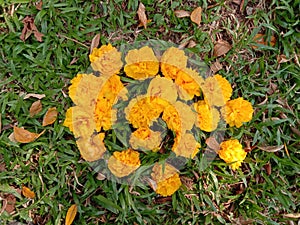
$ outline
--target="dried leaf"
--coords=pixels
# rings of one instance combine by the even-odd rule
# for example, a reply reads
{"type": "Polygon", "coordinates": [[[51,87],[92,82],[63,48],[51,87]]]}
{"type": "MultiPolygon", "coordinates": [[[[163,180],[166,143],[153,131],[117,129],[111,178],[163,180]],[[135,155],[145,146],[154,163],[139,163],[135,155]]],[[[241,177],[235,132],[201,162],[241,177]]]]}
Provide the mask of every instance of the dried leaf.
{"type": "Polygon", "coordinates": [[[43,1],[41,0],[40,1],[36,3],[35,7],[37,8],[35,9],[42,10],[43,1]]]}
{"type": "Polygon", "coordinates": [[[300,213],[290,213],[282,215],[287,218],[297,219],[300,218],[300,213]]]}
{"type": "Polygon", "coordinates": [[[268,163],[264,165],[264,167],[268,175],[272,174],[271,173],[272,168],[270,163],[268,163]]]}
{"type": "Polygon", "coordinates": [[[0,215],[5,211],[9,214],[11,214],[15,209],[16,198],[15,197],[13,194],[5,194],[2,198],[2,204],[3,202],[2,206],[3,204],[1,211],[0,210],[0,215]]]}
{"type": "Polygon", "coordinates": [[[257,146],[258,148],[264,151],[269,152],[276,152],[284,148],[284,145],[281,145],[277,146],[269,146],[263,147],[257,146]]]}
{"type": "Polygon", "coordinates": [[[36,39],[40,42],[42,42],[42,38],[44,35],[37,30],[37,28],[34,23],[34,18],[29,16],[26,16],[22,21],[23,25],[24,25],[20,38],[23,42],[24,41],[33,33],[36,39]]]}
{"type": "Polygon", "coordinates": [[[192,48],[196,46],[197,45],[195,41],[191,40],[190,40],[188,45],[187,48],[192,48]]]}
{"type": "Polygon", "coordinates": [[[41,99],[45,97],[47,95],[43,94],[39,94],[29,93],[31,94],[26,94],[24,98],[25,99],[29,99],[27,98],[33,97],[39,99],[41,99]]]}
{"type": "Polygon", "coordinates": [[[65,223],[65,225],[71,225],[73,221],[74,220],[77,213],[77,206],[78,205],[74,204],[68,209],[66,216],[65,223]]]}
{"type": "Polygon", "coordinates": [[[192,22],[196,23],[197,25],[201,25],[200,24],[202,20],[202,8],[200,7],[198,7],[194,10],[193,11],[190,16],[192,22]]]}
{"type": "Polygon", "coordinates": [[[49,108],[46,113],[43,119],[42,126],[46,126],[52,124],[56,121],[58,113],[56,109],[56,107],[51,107],[53,108],[49,108]]]}
{"type": "Polygon", "coordinates": [[[32,104],[29,110],[30,116],[31,117],[32,117],[40,112],[41,112],[42,108],[42,104],[40,100],[38,100],[33,103],[32,104]]]}
{"type": "Polygon", "coordinates": [[[174,12],[176,17],[181,18],[185,17],[189,17],[190,16],[190,12],[183,10],[177,10],[175,11],[174,12]]]}
{"type": "Polygon", "coordinates": [[[210,68],[214,74],[218,72],[218,71],[222,69],[222,64],[218,61],[217,61],[213,63],[210,68]]]}
{"type": "Polygon", "coordinates": [[[218,40],[215,45],[214,47],[214,51],[213,55],[217,57],[218,57],[225,54],[232,48],[230,44],[227,41],[223,40],[218,40]]]}
{"type": "Polygon", "coordinates": [[[147,28],[147,17],[145,11],[145,7],[142,2],[141,4],[140,2],[139,7],[137,12],[140,23],[145,27],[143,28],[147,28]]]}
{"type": "Polygon", "coordinates": [[[29,143],[35,140],[42,135],[45,131],[44,131],[39,134],[28,131],[23,128],[19,128],[14,126],[13,138],[18,142],[23,143],[29,143]]]}
{"type": "Polygon", "coordinates": [[[96,179],[99,180],[105,180],[106,178],[107,177],[103,174],[99,172],[97,175],[96,179]]]}
{"type": "Polygon", "coordinates": [[[211,137],[207,138],[205,142],[209,148],[217,152],[220,148],[220,145],[214,137],[211,137]]]}
{"type": "Polygon", "coordinates": [[[93,49],[98,47],[100,43],[100,34],[96,34],[92,40],[90,48],[90,53],[92,53],[93,49]]]}
{"type": "Polygon", "coordinates": [[[9,140],[14,143],[17,143],[17,141],[14,136],[14,132],[12,132],[8,137],[9,140]]]}
{"type": "MultiPolygon", "coordinates": [[[[258,44],[264,45],[275,46],[276,42],[276,38],[273,36],[271,36],[271,39],[269,44],[268,41],[266,39],[266,35],[264,34],[256,34],[253,40],[255,42],[258,44]]],[[[252,48],[256,49],[259,46],[253,45],[252,44],[252,48]]]]}
{"type": "Polygon", "coordinates": [[[34,199],[35,197],[35,193],[29,188],[25,186],[22,186],[22,194],[27,198],[34,199]]]}
{"type": "Polygon", "coordinates": [[[277,56],[277,61],[279,64],[284,63],[289,61],[286,57],[286,56],[282,54],[277,56]]]}

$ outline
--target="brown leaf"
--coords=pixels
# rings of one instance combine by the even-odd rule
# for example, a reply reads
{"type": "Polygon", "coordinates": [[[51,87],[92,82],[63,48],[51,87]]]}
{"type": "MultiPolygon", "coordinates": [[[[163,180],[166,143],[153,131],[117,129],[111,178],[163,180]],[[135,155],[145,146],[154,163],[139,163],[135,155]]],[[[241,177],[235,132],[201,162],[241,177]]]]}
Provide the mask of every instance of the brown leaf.
{"type": "Polygon", "coordinates": [[[35,7],[37,8],[35,9],[42,10],[43,1],[41,0],[40,1],[36,3],[35,7]]]}
{"type": "Polygon", "coordinates": [[[300,218],[300,213],[290,213],[282,215],[287,218],[297,219],[300,218]]]}
{"type": "Polygon", "coordinates": [[[277,56],[277,61],[279,64],[284,63],[289,61],[286,57],[286,56],[282,54],[277,56]]]}
{"type": "Polygon", "coordinates": [[[35,193],[29,188],[25,186],[22,186],[22,194],[27,198],[34,199],[35,197],[35,193]]]}
{"type": "MultiPolygon", "coordinates": [[[[273,36],[271,36],[271,39],[269,44],[268,41],[266,39],[266,35],[264,34],[256,34],[253,40],[255,42],[258,44],[264,45],[275,46],[276,42],[276,38],[273,36]]],[[[252,44],[252,48],[256,49],[259,46],[253,45],[252,44]]]]}
{"type": "Polygon", "coordinates": [[[78,205],[74,204],[68,209],[66,216],[65,223],[65,225],[71,225],[76,216],[77,212],[77,206],[78,205]]]}
{"type": "Polygon", "coordinates": [[[40,42],[42,42],[42,40],[43,34],[38,31],[37,28],[34,23],[34,18],[29,16],[26,16],[22,21],[23,25],[24,25],[20,38],[23,42],[24,41],[33,33],[36,39],[40,42]]]}
{"type": "Polygon", "coordinates": [[[8,137],[8,139],[12,142],[17,143],[17,140],[15,139],[14,132],[12,132],[8,137]]]}
{"type": "Polygon", "coordinates": [[[45,115],[43,119],[42,126],[46,126],[52,124],[56,121],[58,113],[56,109],[56,107],[51,107],[53,108],[49,108],[45,115]]]}
{"type": "Polygon", "coordinates": [[[24,98],[25,99],[29,99],[27,98],[33,97],[39,99],[41,99],[45,97],[47,95],[43,94],[39,94],[29,93],[31,94],[26,94],[24,98]]]}
{"type": "Polygon", "coordinates": [[[218,61],[217,61],[213,63],[210,68],[214,74],[218,72],[218,71],[222,69],[222,64],[218,61]]]}
{"type": "Polygon", "coordinates": [[[280,145],[278,146],[268,146],[264,147],[258,146],[257,147],[262,150],[268,152],[275,152],[279,151],[284,148],[284,145],[280,145]]]}
{"type": "Polygon", "coordinates": [[[227,41],[223,40],[218,40],[215,45],[214,47],[214,51],[213,55],[217,57],[221,56],[225,54],[232,48],[230,44],[227,41]]]}
{"type": "Polygon", "coordinates": [[[3,204],[1,211],[0,210],[0,215],[5,211],[9,214],[11,214],[15,209],[16,198],[15,197],[13,194],[5,194],[2,198],[2,204],[3,202],[2,206],[3,204]]]}
{"type": "Polygon", "coordinates": [[[17,142],[24,143],[29,143],[33,141],[39,137],[43,132],[39,134],[30,132],[26,130],[23,128],[19,128],[14,126],[14,133],[13,131],[14,138],[17,142]]]}
{"type": "Polygon", "coordinates": [[[193,11],[190,16],[191,20],[191,21],[195,23],[199,26],[202,20],[202,8],[200,7],[198,7],[194,10],[193,11]]]}
{"type": "Polygon", "coordinates": [[[105,180],[106,178],[106,176],[102,173],[99,172],[97,175],[96,179],[99,180],[105,180]]]}
{"type": "Polygon", "coordinates": [[[141,4],[140,2],[139,7],[137,12],[140,23],[145,27],[143,28],[147,28],[147,17],[145,11],[145,7],[142,2],[141,4]]]}
{"type": "Polygon", "coordinates": [[[187,48],[192,48],[196,46],[197,45],[195,41],[191,40],[190,40],[188,45],[187,48]]]}
{"type": "Polygon", "coordinates": [[[190,16],[190,12],[183,10],[175,10],[174,12],[176,17],[181,18],[185,17],[189,17],[190,16]]]}
{"type": "Polygon", "coordinates": [[[29,110],[30,116],[31,117],[32,117],[37,114],[42,110],[42,104],[40,100],[36,100],[38,101],[33,102],[29,110]]]}
{"type": "Polygon", "coordinates": [[[90,53],[92,53],[93,49],[98,47],[100,43],[100,34],[96,34],[92,40],[90,48],[90,53]]]}
{"type": "Polygon", "coordinates": [[[207,138],[205,142],[209,148],[217,152],[220,148],[220,145],[214,137],[211,137],[207,138]]]}
{"type": "Polygon", "coordinates": [[[264,165],[264,167],[268,175],[272,174],[271,173],[272,167],[271,169],[271,165],[272,164],[268,163],[264,165]]]}

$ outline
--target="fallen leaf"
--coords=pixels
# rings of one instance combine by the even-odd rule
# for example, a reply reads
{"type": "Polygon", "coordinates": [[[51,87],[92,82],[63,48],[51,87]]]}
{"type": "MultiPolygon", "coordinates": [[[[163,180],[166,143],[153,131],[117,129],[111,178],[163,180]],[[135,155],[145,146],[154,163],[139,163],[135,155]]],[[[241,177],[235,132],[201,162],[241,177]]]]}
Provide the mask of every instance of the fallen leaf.
{"type": "Polygon", "coordinates": [[[90,48],[90,53],[92,53],[93,49],[98,47],[100,43],[100,34],[98,34],[100,33],[96,34],[92,40],[90,48]]]}
{"type": "MultiPolygon", "coordinates": [[[[276,42],[276,38],[273,36],[271,36],[270,43],[268,43],[268,41],[266,39],[266,35],[264,34],[256,34],[254,38],[253,37],[253,41],[257,43],[257,44],[266,45],[273,46],[271,47],[275,46],[276,42]]],[[[259,46],[253,45],[252,44],[252,48],[256,49],[259,46]]]]}
{"type": "Polygon", "coordinates": [[[38,101],[33,102],[29,110],[30,116],[31,117],[32,117],[39,113],[42,109],[42,104],[40,100],[36,100],[38,101]]]}
{"type": "Polygon", "coordinates": [[[220,145],[214,137],[210,137],[208,138],[207,138],[205,142],[209,148],[215,151],[216,152],[220,149],[220,145]]]}
{"type": "Polygon", "coordinates": [[[193,10],[190,16],[192,22],[196,23],[197,25],[201,25],[200,24],[202,20],[202,8],[200,7],[198,7],[194,10],[193,10]]]}
{"type": "Polygon", "coordinates": [[[272,174],[271,173],[272,167],[271,169],[271,165],[272,164],[268,163],[264,165],[264,167],[268,175],[272,174]]]}
{"type": "Polygon", "coordinates": [[[276,152],[284,148],[284,145],[281,145],[277,146],[268,146],[264,147],[258,146],[257,147],[262,150],[268,152],[276,152]]]}
{"type": "Polygon", "coordinates": [[[225,54],[232,48],[230,44],[227,41],[223,40],[218,40],[215,45],[214,48],[214,50],[213,55],[217,57],[218,57],[225,54]]]}
{"type": "Polygon", "coordinates": [[[74,204],[68,209],[66,216],[65,225],[71,225],[73,221],[74,220],[77,213],[77,206],[78,205],[74,204]]]}
{"type": "Polygon", "coordinates": [[[279,64],[284,63],[289,61],[286,57],[286,56],[282,54],[277,56],[277,61],[279,64]]]}
{"type": "Polygon", "coordinates": [[[29,143],[35,140],[42,135],[45,131],[44,131],[39,134],[28,131],[23,128],[19,128],[14,126],[14,130],[12,140],[16,140],[17,142],[24,143],[29,143]]]}
{"type": "Polygon", "coordinates": [[[37,28],[34,23],[34,18],[29,16],[26,16],[22,21],[23,25],[24,25],[20,38],[23,42],[24,41],[33,33],[38,42],[42,42],[42,38],[44,35],[37,30],[37,28]]]}
{"type": "Polygon", "coordinates": [[[36,3],[35,7],[37,8],[35,9],[42,10],[43,1],[41,0],[40,1],[36,3]]]}
{"type": "Polygon", "coordinates": [[[12,142],[17,143],[17,142],[14,136],[14,132],[12,132],[8,137],[8,139],[12,142]]]}
{"type": "Polygon", "coordinates": [[[290,213],[282,215],[287,218],[297,219],[300,218],[300,213],[290,213]]]}
{"type": "Polygon", "coordinates": [[[16,198],[15,197],[13,194],[6,194],[1,198],[2,200],[2,208],[0,212],[0,216],[5,210],[8,214],[11,214],[15,209],[16,198]]]}
{"type": "Polygon", "coordinates": [[[189,17],[190,16],[190,12],[183,10],[175,10],[174,12],[176,17],[181,18],[185,17],[189,17]]]}
{"type": "Polygon", "coordinates": [[[211,70],[214,74],[218,72],[218,71],[222,69],[222,64],[218,61],[217,61],[213,63],[210,68],[211,70]]]}
{"type": "Polygon", "coordinates": [[[192,48],[196,46],[197,45],[195,41],[191,40],[190,40],[188,45],[187,48],[192,48]]]}
{"type": "Polygon", "coordinates": [[[31,94],[26,94],[24,97],[24,99],[29,99],[27,98],[33,97],[39,99],[41,99],[45,97],[47,95],[43,94],[39,94],[29,93],[31,94]]]}
{"type": "Polygon", "coordinates": [[[99,180],[105,180],[106,178],[107,177],[103,174],[99,172],[97,175],[96,179],[99,180]]]}
{"type": "Polygon", "coordinates": [[[43,119],[42,126],[46,126],[52,124],[56,121],[58,113],[56,109],[56,107],[51,107],[53,108],[49,108],[46,113],[43,119]]]}
{"type": "Polygon", "coordinates": [[[35,197],[35,193],[29,188],[25,186],[22,186],[22,194],[27,198],[34,199],[35,197]]]}
{"type": "Polygon", "coordinates": [[[140,2],[139,7],[137,12],[140,23],[145,27],[143,28],[147,28],[147,17],[145,11],[145,7],[142,2],[141,4],[140,2]]]}

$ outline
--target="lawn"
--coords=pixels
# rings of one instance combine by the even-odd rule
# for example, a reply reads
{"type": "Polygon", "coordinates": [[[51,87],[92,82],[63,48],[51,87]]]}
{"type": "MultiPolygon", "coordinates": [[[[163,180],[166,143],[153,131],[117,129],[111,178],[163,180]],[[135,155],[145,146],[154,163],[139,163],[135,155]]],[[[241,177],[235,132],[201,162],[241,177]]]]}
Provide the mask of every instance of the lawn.
{"type": "MultiPolygon", "coordinates": [[[[70,207],[76,205],[78,209],[72,224],[266,224],[299,224],[300,216],[300,62],[299,0],[271,1],[250,0],[178,1],[131,0],[87,1],[80,0],[70,1],[50,0],[46,1],[12,0],[0,1],[0,194],[0,224],[64,224],[70,207]],[[67,109],[74,105],[67,90],[77,73],[85,73],[91,69],[89,58],[91,46],[98,47],[110,43],[115,47],[130,46],[140,42],[149,44],[151,39],[182,48],[197,56],[209,69],[206,75],[219,74],[229,81],[233,90],[232,99],[242,97],[252,104],[254,111],[252,120],[238,128],[226,126],[222,134],[224,139],[237,139],[248,153],[241,167],[234,171],[218,156],[203,168],[202,162],[206,151],[211,145],[209,141],[210,133],[200,132],[197,137],[201,140],[201,147],[195,158],[187,160],[179,174],[182,185],[173,195],[165,197],[156,193],[148,183],[133,185],[105,175],[98,166],[83,159],[80,153],[73,133],[63,125],[67,109]],[[27,143],[21,143],[13,139],[12,133],[21,127],[40,136],[27,143]],[[58,118],[43,127],[43,121],[49,109],[54,108],[58,118]],[[137,14],[140,1],[145,5],[146,28],[137,14]],[[202,8],[199,25],[188,16],[198,7],[202,8]],[[32,111],[32,104],[40,99],[38,110],[32,111]]],[[[111,151],[124,148],[117,139],[114,131],[107,132],[106,147],[111,151]]],[[[150,153],[145,157],[153,163],[160,160],[156,153],[150,153]]],[[[167,149],[159,149],[160,153],[168,153],[167,149]]],[[[122,81],[131,83],[130,79],[124,77],[122,81]]]]}

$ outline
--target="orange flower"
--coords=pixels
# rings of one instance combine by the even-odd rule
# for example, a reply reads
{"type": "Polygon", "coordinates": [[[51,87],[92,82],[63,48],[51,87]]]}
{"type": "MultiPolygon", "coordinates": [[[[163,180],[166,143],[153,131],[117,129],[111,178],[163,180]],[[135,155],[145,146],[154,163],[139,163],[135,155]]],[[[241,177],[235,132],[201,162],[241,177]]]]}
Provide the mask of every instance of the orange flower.
{"type": "Polygon", "coordinates": [[[80,82],[84,75],[85,76],[87,75],[85,74],[78,74],[71,80],[71,84],[68,89],[69,91],[69,96],[72,100],[74,102],[76,98],[76,94],[77,88],[80,82]]]}
{"type": "Polygon", "coordinates": [[[71,132],[73,132],[73,122],[72,115],[73,117],[72,110],[73,112],[73,107],[71,107],[67,110],[66,115],[66,117],[64,121],[63,126],[68,127],[71,132]]]}
{"type": "Polygon", "coordinates": [[[204,82],[202,86],[202,90],[204,95],[204,99],[208,105],[213,106],[222,106],[226,104],[226,103],[230,98],[232,94],[232,89],[230,83],[224,78],[220,75],[217,74],[212,77],[208,77],[204,82]]]}
{"type": "Polygon", "coordinates": [[[232,126],[236,126],[238,128],[242,126],[243,122],[249,122],[252,118],[252,116],[254,111],[250,102],[246,101],[241,97],[236,99],[228,101],[224,107],[221,110],[222,115],[227,123],[232,127],[232,126]]]}
{"type": "Polygon", "coordinates": [[[190,133],[185,133],[181,136],[182,135],[179,135],[175,137],[175,142],[172,148],[172,151],[177,155],[175,156],[180,156],[188,158],[194,158],[197,153],[199,152],[199,148],[201,147],[201,144],[195,140],[194,136],[190,133]]]}
{"type": "Polygon", "coordinates": [[[146,46],[139,49],[130,50],[125,58],[126,63],[127,63],[124,68],[124,70],[127,76],[136,79],[145,79],[149,77],[154,76],[158,73],[159,69],[159,63],[153,51],[150,47],[146,46]]]}
{"type": "Polygon", "coordinates": [[[143,127],[139,128],[135,131],[132,134],[129,141],[130,144],[133,149],[150,150],[151,150],[154,152],[158,151],[162,140],[160,132],[150,130],[150,128],[146,127],[143,127]]]}
{"type": "Polygon", "coordinates": [[[218,152],[219,155],[221,159],[223,159],[226,163],[230,164],[230,167],[234,170],[238,169],[241,165],[242,161],[245,159],[247,154],[242,147],[238,140],[234,139],[232,140],[225,141],[220,144],[220,149],[218,152]]]}
{"type": "Polygon", "coordinates": [[[167,163],[163,165],[157,164],[155,164],[152,170],[151,176],[154,181],[156,185],[156,187],[154,187],[155,192],[165,197],[170,196],[176,192],[180,187],[182,183],[181,183],[179,175],[177,171],[174,167],[167,163]]]}
{"type": "Polygon", "coordinates": [[[121,53],[115,48],[110,44],[106,45],[104,45],[99,48],[94,48],[89,56],[91,64],[93,70],[98,71],[103,75],[111,75],[119,73],[120,69],[122,68],[123,64],[121,60],[121,53]]]}
{"type": "Polygon", "coordinates": [[[204,100],[200,100],[194,104],[194,107],[196,111],[198,114],[196,126],[197,126],[202,130],[207,132],[211,132],[215,130],[217,127],[220,120],[220,116],[219,112],[216,108],[212,107],[209,106],[204,100]]]}
{"type": "Polygon", "coordinates": [[[127,176],[136,170],[140,165],[139,153],[138,152],[131,149],[129,149],[119,152],[114,152],[112,156],[109,158],[108,163],[108,167],[111,172],[117,177],[121,178],[127,176]]]}

